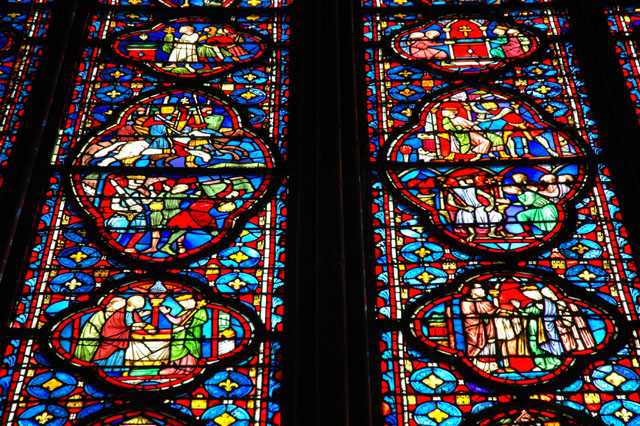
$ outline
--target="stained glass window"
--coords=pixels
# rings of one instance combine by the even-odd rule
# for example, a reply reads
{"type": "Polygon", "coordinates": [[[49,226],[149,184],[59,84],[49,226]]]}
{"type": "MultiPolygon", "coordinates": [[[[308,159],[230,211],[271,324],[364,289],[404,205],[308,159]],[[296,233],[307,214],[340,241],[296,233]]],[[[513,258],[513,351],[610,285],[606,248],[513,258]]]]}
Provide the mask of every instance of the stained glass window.
{"type": "MultiPolygon", "coordinates": [[[[264,8],[272,8],[292,5],[292,0],[99,0],[99,3],[103,4],[127,6],[150,6],[155,7],[186,8],[206,8],[229,7],[264,8]]],[[[204,12],[211,9],[201,9],[200,12],[204,12]]]]}
{"type": "Polygon", "coordinates": [[[127,1],[96,1],[86,5],[86,25],[75,25],[71,38],[78,47],[70,89],[59,101],[61,118],[51,155],[26,266],[20,276],[20,289],[10,323],[10,336],[1,373],[0,422],[7,425],[126,424],[172,425],[279,425],[280,407],[286,219],[286,189],[283,171],[287,140],[290,19],[282,1],[127,1]],[[223,17],[210,13],[210,7],[243,7],[223,17]]]}
{"type": "Polygon", "coordinates": [[[362,0],[362,6],[387,7],[399,7],[422,6],[426,5],[430,6],[463,5],[497,5],[510,3],[515,4],[548,3],[559,0],[362,0]]]}
{"type": "Polygon", "coordinates": [[[353,383],[373,383],[374,425],[636,425],[640,419],[638,313],[639,285],[626,223],[630,211],[618,202],[622,183],[612,160],[616,141],[601,111],[612,106],[592,85],[601,72],[588,57],[585,38],[618,50],[632,100],[636,102],[635,6],[585,7],[561,0],[356,0],[356,29],[341,21],[340,12],[349,15],[351,2],[304,0],[315,14],[298,22],[300,9],[290,0],[78,0],[66,10],[53,1],[4,0],[0,33],[5,106],[0,113],[2,172],[17,182],[11,150],[39,148],[18,230],[1,286],[11,308],[0,374],[0,424],[23,426],[105,425],[224,426],[320,424],[335,411],[336,425],[366,417],[367,396],[353,383]],[[52,93],[30,101],[27,95],[50,71],[37,68],[56,42],[62,65],[52,93]],[[24,117],[35,101],[54,104],[41,139],[21,144],[20,129],[43,124],[24,117]],[[345,253],[362,241],[365,247],[368,307],[358,305],[361,252],[345,253]],[[587,37],[584,12],[596,10],[600,18],[608,17],[613,37],[601,28],[587,37]],[[353,225],[360,221],[358,176],[365,182],[365,230],[353,225]],[[355,105],[350,102],[352,38],[356,38],[355,105]],[[347,141],[364,129],[360,162],[347,141]],[[368,368],[354,364],[370,359],[372,369],[357,380],[340,376],[368,368]],[[343,321],[365,313],[369,333],[343,321]],[[289,91],[291,66],[300,73],[289,91]]]}
{"type": "Polygon", "coordinates": [[[34,83],[35,73],[38,68],[43,51],[43,45],[50,25],[51,11],[46,3],[52,3],[52,1],[18,1],[14,0],[3,6],[0,18],[0,54],[2,58],[2,65],[0,69],[0,97],[2,104],[0,115],[0,183],[4,181],[9,160],[14,150],[16,139],[21,128],[21,120],[34,83]]]}
{"type": "Polygon", "coordinates": [[[378,402],[385,425],[591,424],[597,416],[607,425],[632,425],[639,414],[637,337],[629,333],[631,323],[637,320],[637,276],[611,177],[604,160],[602,147],[575,47],[575,33],[566,7],[541,4],[552,2],[363,1],[362,84],[367,85],[365,98],[370,177],[375,303],[373,325],[376,333],[379,386],[378,402]],[[369,8],[420,5],[448,5],[460,8],[414,8],[404,11],[369,8]],[[491,5],[484,8],[469,8],[468,3],[491,5]]]}

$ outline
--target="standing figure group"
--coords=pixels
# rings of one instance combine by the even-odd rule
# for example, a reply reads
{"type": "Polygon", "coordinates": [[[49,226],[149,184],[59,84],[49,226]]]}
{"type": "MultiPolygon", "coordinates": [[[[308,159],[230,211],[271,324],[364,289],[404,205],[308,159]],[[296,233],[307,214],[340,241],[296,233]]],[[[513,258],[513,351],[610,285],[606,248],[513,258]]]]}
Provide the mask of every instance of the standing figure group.
{"type": "Polygon", "coordinates": [[[113,237],[125,253],[137,253],[153,255],[161,253],[171,256],[188,251],[187,238],[197,236],[216,236],[227,218],[243,203],[246,196],[253,193],[255,189],[250,179],[240,176],[224,178],[214,178],[205,176],[177,179],[170,179],[165,176],[122,176],[104,175],[102,179],[84,182],[94,195],[93,185],[100,187],[102,196],[94,199],[96,206],[104,218],[104,229],[110,233],[117,234],[113,237]]]}
{"type": "Polygon", "coordinates": [[[401,34],[397,40],[399,49],[409,59],[429,61],[435,67],[452,71],[457,71],[461,69],[476,69],[485,65],[495,65],[507,60],[526,56],[531,50],[532,41],[530,37],[522,33],[519,29],[502,24],[495,23],[489,24],[480,20],[459,18],[423,27],[401,34]]]}
{"type": "Polygon", "coordinates": [[[236,62],[250,53],[243,45],[246,39],[241,35],[234,33],[224,26],[208,26],[202,29],[202,33],[197,31],[196,27],[192,25],[182,25],[177,30],[180,36],[175,36],[176,28],[169,26],[163,29],[164,35],[161,46],[156,55],[158,66],[168,71],[172,70],[176,73],[197,73],[199,69],[207,68],[209,61],[229,61],[236,62]],[[167,59],[161,59],[165,55],[169,55],[167,59]],[[196,64],[202,65],[196,69],[196,64]]]}
{"type": "Polygon", "coordinates": [[[482,284],[476,282],[460,303],[466,346],[466,355],[471,358],[473,364],[486,373],[501,373],[535,371],[553,371],[562,364],[562,356],[571,352],[594,348],[596,343],[588,322],[578,306],[572,302],[560,299],[549,286],[525,285],[519,289],[518,297],[507,301],[502,301],[500,289],[491,290],[489,296],[482,284]]]}
{"type": "Polygon", "coordinates": [[[168,96],[156,99],[161,102],[134,107],[122,116],[121,121],[93,139],[83,148],[77,163],[82,166],[96,166],[105,170],[80,175],[74,181],[83,206],[98,220],[98,225],[119,250],[129,254],[135,253],[160,258],[181,254],[208,243],[230,224],[231,216],[249,203],[261,182],[260,178],[254,179],[237,174],[203,174],[189,177],[166,173],[167,169],[222,167],[226,165],[239,166],[245,165],[262,166],[266,160],[259,140],[242,129],[229,108],[211,103],[202,103],[198,94],[190,94],[177,103],[168,96]],[[127,167],[132,172],[112,169],[127,167]]]}
{"type": "Polygon", "coordinates": [[[527,174],[518,172],[510,175],[511,183],[507,183],[507,177],[498,175],[487,175],[487,172],[478,170],[473,174],[474,169],[468,169],[469,174],[459,175],[454,178],[439,177],[440,212],[450,212],[444,216],[445,220],[453,223],[457,229],[466,234],[465,240],[470,243],[479,237],[493,239],[498,238],[535,237],[553,231],[561,218],[558,205],[570,191],[574,179],[572,175],[548,173],[541,176],[538,183],[531,183],[527,174]]]}
{"type": "Polygon", "coordinates": [[[490,38],[490,44],[492,47],[489,52],[493,58],[515,58],[522,57],[529,50],[530,40],[529,38],[521,35],[519,30],[514,28],[509,28],[498,24],[493,30],[493,32],[497,37],[490,38]]]}
{"type": "Polygon", "coordinates": [[[438,116],[439,127],[446,132],[435,135],[439,143],[431,145],[439,145],[441,155],[446,159],[464,158],[471,161],[475,161],[490,154],[497,158],[524,158],[533,156],[531,144],[535,142],[537,146],[542,147],[552,158],[560,155],[548,139],[549,136],[545,130],[537,128],[523,116],[517,103],[509,103],[489,99],[465,104],[448,102],[435,111],[438,116]]]}
{"type": "Polygon", "coordinates": [[[197,301],[191,293],[175,296],[170,307],[165,301],[150,295],[138,294],[125,297],[116,296],[110,299],[104,308],[92,314],[84,324],[80,332],[80,336],[74,351],[75,358],[81,361],[107,367],[105,371],[114,376],[135,376],[187,374],[197,366],[202,357],[203,325],[210,319],[203,301],[197,301]]]}

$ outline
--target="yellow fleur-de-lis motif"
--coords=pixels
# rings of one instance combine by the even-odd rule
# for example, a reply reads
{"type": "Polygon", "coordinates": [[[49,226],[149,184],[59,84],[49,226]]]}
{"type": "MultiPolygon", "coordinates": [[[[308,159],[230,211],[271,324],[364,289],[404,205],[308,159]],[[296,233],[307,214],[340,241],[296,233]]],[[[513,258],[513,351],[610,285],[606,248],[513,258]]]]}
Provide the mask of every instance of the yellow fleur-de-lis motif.
{"type": "Polygon", "coordinates": [[[79,251],[68,257],[75,261],[76,263],[80,263],[80,262],[88,257],[88,255],[81,251],[79,251]]]}
{"type": "Polygon", "coordinates": [[[219,383],[218,386],[228,392],[238,388],[240,386],[232,380],[228,378],[224,381],[219,383]]]}
{"type": "Polygon", "coordinates": [[[241,263],[249,258],[247,255],[240,251],[228,257],[230,258],[236,262],[239,263],[241,263]]]}
{"type": "Polygon", "coordinates": [[[75,278],[72,279],[64,284],[68,289],[73,291],[74,290],[82,285],[82,283],[75,278]]]}
{"type": "Polygon", "coordinates": [[[614,413],[616,417],[620,418],[622,420],[626,423],[627,423],[635,416],[633,415],[635,414],[623,407],[619,410],[614,413]]]}
{"type": "Polygon", "coordinates": [[[50,420],[54,418],[54,416],[50,414],[46,411],[43,411],[43,412],[35,417],[35,420],[41,425],[46,425],[50,420]]]}
{"type": "Polygon", "coordinates": [[[237,291],[238,290],[246,286],[246,282],[243,281],[238,278],[236,278],[236,279],[230,282],[229,285],[232,288],[237,291]]]}

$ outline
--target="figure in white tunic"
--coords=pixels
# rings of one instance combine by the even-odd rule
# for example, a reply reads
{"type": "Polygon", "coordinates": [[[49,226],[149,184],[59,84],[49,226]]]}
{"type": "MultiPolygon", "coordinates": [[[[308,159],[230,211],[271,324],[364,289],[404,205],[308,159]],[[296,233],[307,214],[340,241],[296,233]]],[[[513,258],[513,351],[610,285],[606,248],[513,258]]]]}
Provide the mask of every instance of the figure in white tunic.
{"type": "Polygon", "coordinates": [[[175,44],[169,56],[168,62],[172,63],[171,67],[175,67],[178,64],[184,64],[184,68],[193,73],[197,71],[189,64],[198,62],[197,49],[196,43],[199,41],[200,34],[196,32],[195,27],[186,25],[179,28],[178,32],[182,35],[178,41],[175,44]]]}
{"type": "Polygon", "coordinates": [[[496,233],[497,227],[503,219],[503,215],[499,212],[495,210],[495,200],[492,195],[476,187],[472,176],[462,176],[457,179],[460,186],[452,188],[452,190],[447,196],[447,204],[457,210],[455,217],[455,223],[463,228],[467,228],[469,234],[466,238],[466,242],[471,242],[476,238],[477,234],[476,228],[481,227],[489,227],[488,237],[499,237],[496,233]],[[479,199],[479,195],[486,200],[487,205],[483,204],[479,199]]]}

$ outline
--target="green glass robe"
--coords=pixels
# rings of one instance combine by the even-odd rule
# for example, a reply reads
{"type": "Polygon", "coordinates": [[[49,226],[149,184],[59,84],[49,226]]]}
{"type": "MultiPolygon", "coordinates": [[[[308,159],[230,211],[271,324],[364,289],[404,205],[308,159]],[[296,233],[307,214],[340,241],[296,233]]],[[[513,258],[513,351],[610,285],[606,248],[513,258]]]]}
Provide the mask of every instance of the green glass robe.
{"type": "Polygon", "coordinates": [[[168,221],[182,210],[180,206],[183,200],[189,198],[190,194],[180,193],[175,194],[167,191],[162,197],[158,197],[155,201],[160,201],[164,204],[161,210],[152,211],[149,215],[150,223],[151,227],[156,228],[167,225],[168,221]]]}
{"type": "Polygon", "coordinates": [[[524,211],[517,213],[516,218],[518,222],[524,223],[528,222],[545,232],[551,231],[556,225],[559,215],[557,208],[553,203],[544,197],[532,191],[526,191],[517,196],[519,203],[526,208],[524,211]]]}
{"type": "Polygon", "coordinates": [[[449,117],[445,117],[442,121],[442,125],[445,130],[452,132],[458,141],[459,142],[460,154],[465,154],[470,150],[471,144],[469,133],[459,131],[464,129],[457,127],[459,126],[454,125],[449,117]]]}
{"type": "MultiPolygon", "coordinates": [[[[466,131],[462,126],[456,126],[448,116],[442,119],[442,125],[444,129],[452,133],[459,142],[459,154],[465,154],[469,152],[472,146],[472,140],[470,132],[466,131]]],[[[475,134],[482,134],[482,136],[490,141],[492,149],[502,149],[498,147],[504,146],[504,141],[497,135],[492,133],[475,130],[475,134]]]]}
{"type": "MultiPolygon", "coordinates": [[[[179,332],[174,332],[171,344],[171,350],[170,361],[176,361],[190,354],[198,359],[201,358],[202,350],[202,325],[209,319],[205,309],[198,309],[192,317],[179,326],[185,326],[185,329],[179,332]]],[[[190,312],[184,310],[179,313],[178,318],[190,312]]]]}
{"type": "Polygon", "coordinates": [[[543,311],[534,305],[532,305],[520,311],[526,315],[532,317],[527,319],[527,339],[529,343],[529,348],[534,358],[533,361],[536,366],[543,370],[549,371],[557,369],[562,363],[560,359],[554,356],[540,347],[540,342],[545,342],[543,319],[542,317],[543,311]]]}
{"type": "Polygon", "coordinates": [[[491,40],[492,47],[490,53],[492,58],[505,58],[506,56],[502,46],[508,44],[508,36],[499,36],[491,40]]]}
{"type": "Polygon", "coordinates": [[[81,331],[80,338],[75,349],[74,354],[75,358],[87,362],[91,361],[100,344],[101,331],[106,321],[105,311],[100,311],[92,315],[90,319],[86,322],[81,331]]]}
{"type": "Polygon", "coordinates": [[[175,38],[173,34],[169,33],[165,35],[163,39],[163,43],[161,47],[162,51],[168,54],[170,54],[173,50],[175,46],[175,38]]]}

